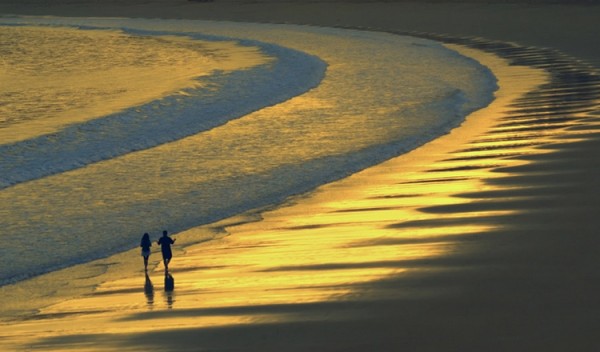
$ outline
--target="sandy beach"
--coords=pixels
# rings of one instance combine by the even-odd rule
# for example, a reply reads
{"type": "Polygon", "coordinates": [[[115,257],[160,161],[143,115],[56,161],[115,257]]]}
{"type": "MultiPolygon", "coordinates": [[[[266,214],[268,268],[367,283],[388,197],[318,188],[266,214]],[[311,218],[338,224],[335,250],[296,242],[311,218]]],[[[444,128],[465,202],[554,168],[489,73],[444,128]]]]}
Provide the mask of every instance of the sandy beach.
{"type": "Polygon", "coordinates": [[[289,200],[279,206],[254,211],[179,234],[169,277],[165,276],[158,252],[152,253],[149,274],[144,276],[138,249],[1,288],[3,298],[0,344],[3,350],[94,351],[479,351],[595,351],[599,349],[597,294],[600,284],[598,251],[600,151],[600,46],[594,30],[600,11],[597,5],[497,4],[471,3],[212,2],[165,1],[123,2],[65,1],[58,5],[38,0],[0,3],[0,14],[204,19],[288,23],[349,27],[411,35],[437,40],[490,68],[498,79],[499,89],[493,104],[470,115],[458,129],[411,152],[289,200]],[[45,282],[65,282],[56,292],[45,292],[45,282]],[[20,302],[23,291],[35,299],[20,302]],[[166,280],[174,280],[174,290],[166,289],[166,280]],[[214,240],[196,243],[207,234],[214,240]]]}

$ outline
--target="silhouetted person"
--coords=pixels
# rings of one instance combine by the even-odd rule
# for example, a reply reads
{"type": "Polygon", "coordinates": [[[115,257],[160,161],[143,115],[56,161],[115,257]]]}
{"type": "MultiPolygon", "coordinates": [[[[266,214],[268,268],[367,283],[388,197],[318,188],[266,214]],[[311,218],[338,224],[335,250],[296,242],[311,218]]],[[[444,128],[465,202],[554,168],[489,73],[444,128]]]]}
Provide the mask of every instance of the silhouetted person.
{"type": "Polygon", "coordinates": [[[148,261],[148,259],[151,253],[150,247],[152,246],[148,233],[144,233],[144,234],[141,239],[140,245],[141,249],[141,255],[142,255],[144,259],[144,263],[145,271],[147,271],[148,261]]]}
{"type": "Polygon", "coordinates": [[[165,267],[165,271],[168,271],[168,265],[172,257],[171,244],[175,244],[175,240],[169,237],[167,231],[163,231],[163,236],[156,242],[161,246],[161,250],[163,258],[164,265],[165,267]]]}

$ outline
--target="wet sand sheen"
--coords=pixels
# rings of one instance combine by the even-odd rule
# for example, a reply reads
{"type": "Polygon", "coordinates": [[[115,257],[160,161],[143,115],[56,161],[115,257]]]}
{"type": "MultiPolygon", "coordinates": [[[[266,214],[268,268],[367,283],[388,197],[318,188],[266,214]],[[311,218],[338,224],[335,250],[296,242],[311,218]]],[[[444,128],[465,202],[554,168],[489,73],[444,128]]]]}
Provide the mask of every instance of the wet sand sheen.
{"type": "MultiPolygon", "coordinates": [[[[285,207],[251,213],[195,231],[223,232],[222,239],[178,250],[171,265],[176,290],[165,293],[162,266],[145,275],[108,281],[86,296],[53,305],[26,320],[3,327],[4,341],[43,349],[120,350],[127,348],[182,350],[212,349],[295,350],[343,348],[360,349],[361,343],[386,349],[417,347],[422,350],[456,346],[506,350],[530,341],[533,347],[571,348],[575,340],[591,344],[593,312],[585,314],[592,295],[585,293],[593,273],[579,264],[590,260],[591,239],[581,234],[567,237],[563,235],[590,211],[584,204],[572,204],[572,193],[585,192],[580,177],[595,177],[580,171],[597,164],[592,155],[577,153],[580,148],[598,144],[593,131],[597,129],[600,80],[590,69],[553,52],[470,38],[434,38],[467,45],[504,57],[513,66],[507,66],[494,56],[461,49],[491,67],[500,79],[498,99],[489,107],[472,115],[462,127],[408,154],[291,200],[285,207]],[[542,224],[554,221],[552,229],[542,224]]],[[[151,258],[157,264],[160,254],[155,252],[151,258]]],[[[137,256],[137,250],[123,255],[137,256]]]]}
{"type": "MultiPolygon", "coordinates": [[[[302,96],[221,124],[233,116],[216,111],[204,133],[177,139],[190,133],[185,122],[200,122],[205,114],[184,113],[180,124],[170,122],[177,120],[175,110],[206,101],[202,99],[172,102],[171,106],[129,121],[124,128],[118,123],[100,133],[95,129],[87,130],[72,144],[61,142],[69,137],[50,143],[58,148],[45,148],[43,142],[16,155],[34,170],[42,163],[56,161],[56,167],[47,167],[50,172],[75,166],[74,170],[12,186],[0,193],[7,234],[31,233],[45,242],[31,247],[31,237],[16,235],[11,243],[13,257],[3,256],[4,264],[0,264],[0,276],[22,278],[83,261],[88,261],[137,246],[141,229],[156,234],[166,228],[175,233],[194,224],[205,224],[242,211],[283,201],[283,196],[308,191],[319,185],[397,155],[397,149],[426,138],[415,138],[419,125],[430,139],[442,131],[424,122],[435,117],[455,119],[453,107],[428,103],[432,92],[441,88],[440,96],[454,107],[459,100],[457,95],[446,96],[444,84],[438,78],[450,75],[465,92],[486,96],[479,106],[491,100],[495,80],[488,70],[438,44],[419,39],[380,33],[355,32],[333,29],[296,28],[292,26],[269,26],[248,24],[237,30],[256,27],[258,32],[250,35],[274,44],[285,38],[283,45],[312,53],[328,62],[327,79],[302,96]],[[173,142],[146,149],[135,142],[160,136],[173,142]],[[87,148],[88,163],[110,155],[110,159],[82,167],[70,161],[72,155],[77,161],[87,148]],[[484,73],[486,84],[480,89],[464,80],[475,72],[484,73]],[[433,56],[439,59],[435,64],[421,65],[424,59],[433,56]],[[361,89],[356,89],[353,78],[360,73],[361,89]],[[378,50],[378,63],[372,65],[372,50],[378,50]],[[29,254],[42,247],[46,255],[29,254]],[[427,94],[425,98],[413,96],[419,90],[427,94]],[[118,149],[126,154],[118,157],[111,152],[118,149]],[[411,57],[416,65],[401,64],[411,57]],[[137,133],[143,126],[150,126],[143,134],[137,133]],[[404,100],[408,100],[408,110],[403,110],[404,100]],[[391,41],[386,45],[377,37],[391,41]],[[415,102],[423,108],[412,109],[415,102]],[[407,84],[409,76],[415,83],[407,84]],[[78,150],[73,156],[68,150],[78,150]],[[417,66],[424,69],[415,73],[417,66]],[[439,68],[432,72],[431,65],[439,68]]],[[[253,80],[230,79],[233,94],[219,94],[213,97],[225,107],[234,106],[240,95],[251,94],[261,106],[273,102],[270,98],[282,91],[280,74],[269,75],[263,86],[268,90],[256,89],[253,80]]],[[[313,85],[318,83],[325,68],[324,61],[301,73],[296,70],[313,61],[301,54],[298,61],[276,60],[278,66],[288,61],[289,77],[314,77],[313,85]]],[[[145,29],[195,30],[209,23],[164,23],[146,21],[145,29]]],[[[227,34],[238,26],[234,24],[214,24],[227,34]]],[[[80,19],[73,23],[103,26],[95,20],[80,19]]],[[[16,178],[26,173],[17,163],[16,178]]],[[[303,86],[284,80],[290,89],[303,86]]],[[[44,175],[34,171],[30,175],[37,178],[44,175]]],[[[65,24],[65,20],[55,19],[53,23],[65,24]]],[[[263,67],[264,72],[282,72],[263,67]]]]}

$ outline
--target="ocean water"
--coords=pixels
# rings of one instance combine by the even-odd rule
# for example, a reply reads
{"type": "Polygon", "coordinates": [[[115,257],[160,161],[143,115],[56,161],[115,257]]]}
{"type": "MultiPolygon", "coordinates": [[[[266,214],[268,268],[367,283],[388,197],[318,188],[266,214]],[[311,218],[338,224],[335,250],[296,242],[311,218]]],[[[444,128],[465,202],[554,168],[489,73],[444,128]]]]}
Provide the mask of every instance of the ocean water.
{"type": "Polygon", "coordinates": [[[467,114],[489,104],[496,88],[495,78],[487,68],[432,41],[390,34],[302,26],[168,20],[26,18],[0,18],[0,99],[0,214],[2,245],[0,249],[0,285],[137,247],[143,231],[156,237],[165,228],[175,233],[262,206],[277,204],[291,195],[300,194],[418,147],[458,126],[467,114]]]}

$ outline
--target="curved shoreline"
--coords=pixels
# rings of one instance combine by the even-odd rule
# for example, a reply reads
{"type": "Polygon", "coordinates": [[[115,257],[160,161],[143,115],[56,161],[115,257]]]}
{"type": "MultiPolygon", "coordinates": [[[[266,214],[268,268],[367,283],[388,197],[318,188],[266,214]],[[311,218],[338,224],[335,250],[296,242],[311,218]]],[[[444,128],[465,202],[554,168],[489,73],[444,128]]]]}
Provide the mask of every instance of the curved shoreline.
{"type": "MultiPolygon", "coordinates": [[[[106,281],[110,281],[133,277],[137,271],[139,258],[138,248],[93,261],[78,264],[6,285],[0,287],[0,292],[13,302],[12,307],[15,318],[22,315],[27,316],[34,313],[31,308],[37,309],[45,307],[48,302],[39,307],[34,305],[25,309],[19,308],[19,304],[14,304],[17,299],[12,292],[26,291],[33,292],[36,287],[51,287],[58,282],[69,282],[69,278],[78,277],[66,287],[60,290],[62,297],[55,297],[51,300],[55,302],[67,297],[86,296],[106,281]]],[[[296,198],[304,198],[324,188],[343,182],[348,178],[371,169],[378,169],[379,165],[389,163],[389,160],[339,180],[319,186],[315,190],[289,197],[283,202],[247,211],[221,220],[217,222],[192,228],[177,234],[182,235],[178,243],[180,248],[175,250],[183,254],[188,246],[204,245],[208,241],[214,241],[230,235],[229,227],[243,224],[252,223],[261,218],[261,212],[287,207],[289,203],[294,203],[296,198]]],[[[461,125],[448,132],[454,136],[459,130],[464,130],[466,121],[472,121],[484,112],[505,101],[504,99],[494,99],[489,106],[471,113],[461,125]]],[[[427,146],[440,140],[445,140],[448,135],[443,135],[409,152],[393,158],[392,160],[410,158],[424,148],[428,150],[427,146]]],[[[472,59],[476,51],[465,50],[465,47],[457,46],[449,49],[458,51],[463,55],[472,59]]],[[[29,302],[24,302],[26,306],[30,305],[36,298],[43,301],[48,298],[44,290],[40,290],[39,294],[29,297],[29,302]]],[[[156,269],[160,264],[159,253],[154,253],[151,259],[150,268],[156,269]]],[[[485,129],[489,125],[483,122],[490,120],[485,120],[475,124],[479,127],[472,126],[468,127],[471,134],[475,130],[485,129]]],[[[494,65],[500,66],[504,64],[495,60],[494,65]]],[[[486,59],[493,61],[490,57],[486,59]]]]}
{"type": "MultiPolygon", "coordinates": [[[[468,111],[489,101],[494,80],[486,69],[432,42],[397,36],[340,30],[299,27],[179,22],[82,19],[58,19],[39,19],[43,22],[149,28],[192,32],[206,27],[214,33],[233,36],[245,29],[257,28],[244,37],[263,38],[326,58],[336,66],[329,70],[326,82],[303,96],[252,114],[200,135],[88,166],[74,171],[14,187],[3,192],[6,231],[15,234],[32,233],[42,238],[47,256],[27,258],[32,250],[29,237],[17,236],[13,241],[14,268],[19,279],[40,271],[103,257],[136,246],[139,228],[153,233],[166,228],[173,233],[257,207],[281,202],[285,196],[299,193],[386,159],[443,133],[468,111]],[[398,81],[410,77],[414,69],[420,72],[414,88],[428,87],[424,95],[411,94],[412,85],[399,85],[398,81]],[[439,80],[465,91],[469,102],[444,94],[448,91],[439,80]],[[431,97],[440,104],[411,104],[404,112],[404,100],[429,101],[430,92],[438,92],[431,97]],[[428,74],[428,69],[419,63],[424,59],[444,69],[428,74]],[[82,241],[75,252],[62,242],[65,238],[82,241]],[[373,50],[379,50],[378,64],[371,68],[373,50]],[[450,122],[431,123],[437,117],[450,122]],[[44,203],[33,202],[29,199],[44,199],[44,203]],[[360,82],[353,81],[356,74],[360,74],[360,82]],[[22,214],[28,214],[29,218],[21,220],[22,214]],[[398,61],[398,55],[407,57],[398,61]],[[358,86],[362,89],[344,89],[358,86]]],[[[11,268],[5,265],[1,272],[11,274],[11,268]]]]}
{"type": "MultiPolygon", "coordinates": [[[[299,344],[309,336],[323,349],[355,346],[363,341],[386,343],[389,348],[410,346],[411,335],[420,331],[437,334],[438,341],[413,340],[417,349],[454,346],[491,346],[494,334],[512,334],[513,340],[495,347],[518,347],[538,323],[536,314],[525,321],[527,336],[506,324],[528,306],[532,293],[519,291],[519,271],[560,288],[559,294],[567,294],[563,275],[573,274],[566,269],[547,275],[547,260],[555,259],[553,247],[539,240],[570,244],[556,232],[539,239],[540,230],[527,224],[526,218],[545,219],[544,213],[555,217],[556,201],[565,195],[561,189],[539,180],[557,177],[546,168],[568,161],[544,150],[550,147],[560,151],[580,143],[595,143],[587,138],[597,127],[598,86],[597,75],[559,55],[535,48],[522,48],[479,39],[459,38],[460,44],[469,44],[507,56],[508,60],[540,66],[552,73],[548,82],[501,109],[490,107],[474,113],[480,116],[491,114],[498,119],[496,125],[473,126],[471,115],[464,126],[408,154],[323,187],[286,205],[259,215],[260,221],[243,221],[241,225],[215,224],[214,232],[223,226],[227,231],[246,235],[225,237],[224,241],[187,248],[173,268],[177,281],[176,298],[169,303],[178,309],[170,310],[146,311],[139,280],[132,278],[104,283],[94,295],[50,307],[34,320],[41,326],[67,327],[61,316],[77,315],[77,320],[103,322],[108,334],[57,336],[35,342],[36,347],[58,347],[93,341],[101,349],[143,344],[160,345],[163,338],[178,337],[162,347],[175,350],[189,349],[200,335],[203,347],[262,349],[266,346],[250,336],[268,336],[268,347],[299,344]],[[283,248],[279,254],[288,257],[321,250],[326,261],[301,261],[296,264],[258,262],[246,268],[235,265],[239,258],[267,258],[278,248],[283,248]],[[167,322],[173,319],[186,330],[136,331],[121,325],[130,321],[167,322]],[[454,324],[477,332],[461,338],[443,323],[465,309],[474,306],[483,313],[454,324]],[[299,277],[341,276],[356,269],[347,282],[303,284],[299,277]],[[355,253],[382,250],[380,258],[327,257],[345,246],[355,253]],[[276,295],[267,294],[269,286],[259,281],[281,276],[292,282],[276,295]],[[312,234],[319,237],[333,235],[323,248],[306,247],[301,239],[312,234]],[[402,257],[400,250],[418,251],[420,246],[435,257],[402,257]],[[383,231],[382,235],[359,240],[348,232],[352,228],[360,232],[383,231]],[[222,287],[228,276],[232,281],[259,280],[254,286],[222,287]],[[138,307],[124,312],[105,308],[109,296],[115,307],[138,307]],[[495,321],[496,329],[486,330],[485,321],[495,321]],[[523,299],[506,306],[507,297],[523,299]],[[356,329],[361,330],[361,336],[347,335],[356,329]],[[524,257],[523,250],[541,262],[524,257]],[[396,326],[412,327],[398,333],[396,326]],[[261,294],[271,298],[265,302],[258,299],[261,294]],[[533,201],[537,213],[528,212],[533,201]],[[269,332],[275,329],[284,333],[277,335],[269,332]]],[[[534,311],[555,300],[556,296],[542,293],[534,311]]],[[[534,336],[563,325],[558,320],[550,327],[537,327],[534,336]]],[[[568,174],[560,176],[573,188],[576,179],[568,174]]],[[[547,313],[538,316],[545,319],[556,311],[546,305],[547,313]]],[[[578,314],[588,301],[575,302],[578,314]]]]}

